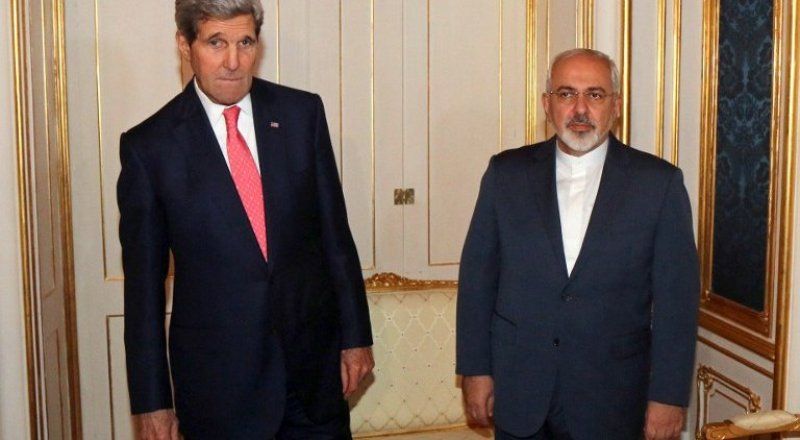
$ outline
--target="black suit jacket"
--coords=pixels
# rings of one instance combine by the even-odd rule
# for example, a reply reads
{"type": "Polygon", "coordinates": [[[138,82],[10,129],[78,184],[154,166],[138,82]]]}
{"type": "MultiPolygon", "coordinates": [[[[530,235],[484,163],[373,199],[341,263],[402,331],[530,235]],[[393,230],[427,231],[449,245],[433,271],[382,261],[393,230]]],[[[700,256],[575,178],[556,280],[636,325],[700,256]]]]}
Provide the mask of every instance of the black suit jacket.
{"type": "Polygon", "coordinates": [[[507,151],[493,157],[486,171],[461,259],[457,313],[457,373],[465,375],[492,375],[495,382],[495,423],[518,437],[530,435],[542,427],[556,386],[574,439],[639,439],[647,400],[687,406],[693,369],[699,289],[698,263],[693,236],[690,205],[680,170],[658,158],[626,146],[611,137],[600,186],[582,247],[571,275],[567,276],[555,183],[555,140],[507,151]]]}
{"type": "Polygon", "coordinates": [[[157,113],[122,135],[120,146],[122,169],[117,186],[125,279],[125,340],[131,408],[134,414],[173,406],[165,334],[165,283],[170,249],[174,259],[174,287],[169,346],[176,409],[183,432],[192,438],[268,438],[280,422],[286,390],[296,393],[313,419],[325,420],[343,411],[339,360],[341,349],[371,345],[372,341],[362,274],[348,222],[322,103],[319,96],[254,79],[251,94],[268,229],[268,264],[264,261],[217,141],[192,83],[157,113]]]}

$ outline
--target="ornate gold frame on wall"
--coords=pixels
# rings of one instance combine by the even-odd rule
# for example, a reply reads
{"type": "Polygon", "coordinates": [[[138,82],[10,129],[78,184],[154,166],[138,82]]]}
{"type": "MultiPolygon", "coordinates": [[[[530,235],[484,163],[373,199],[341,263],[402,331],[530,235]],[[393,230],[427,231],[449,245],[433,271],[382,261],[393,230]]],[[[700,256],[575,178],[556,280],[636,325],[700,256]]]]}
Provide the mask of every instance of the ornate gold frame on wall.
{"type": "Polygon", "coordinates": [[[716,159],[717,101],[718,72],[719,10],[720,0],[704,1],[703,22],[703,68],[702,72],[700,181],[699,220],[698,230],[701,267],[701,298],[700,325],[771,360],[775,360],[775,344],[770,337],[774,321],[774,305],[782,280],[776,275],[787,273],[787,261],[779,257],[790,243],[778,238],[781,228],[791,227],[791,213],[783,208],[791,182],[785,169],[790,162],[791,146],[784,146],[787,93],[785,94],[783,48],[786,23],[781,0],[774,1],[773,41],[772,116],[770,135],[770,175],[768,213],[768,221],[764,306],[763,312],[756,311],[712,292],[713,233],[716,159]]]}

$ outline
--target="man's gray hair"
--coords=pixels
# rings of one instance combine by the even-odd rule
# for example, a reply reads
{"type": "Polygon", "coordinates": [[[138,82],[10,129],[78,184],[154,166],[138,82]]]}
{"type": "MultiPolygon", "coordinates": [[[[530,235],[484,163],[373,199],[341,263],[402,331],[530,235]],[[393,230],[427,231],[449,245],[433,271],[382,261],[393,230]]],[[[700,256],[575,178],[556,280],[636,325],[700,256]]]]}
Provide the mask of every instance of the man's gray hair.
{"type": "Polygon", "coordinates": [[[546,91],[551,91],[552,79],[552,71],[554,66],[560,62],[576,56],[587,56],[604,61],[608,66],[610,73],[612,84],[614,94],[620,94],[620,82],[618,69],[614,61],[607,55],[600,51],[584,48],[575,48],[560,53],[555,56],[547,72],[546,91]]]}
{"type": "Polygon", "coordinates": [[[248,14],[254,16],[256,36],[258,36],[263,22],[263,9],[260,0],[175,0],[175,20],[179,32],[191,43],[197,38],[197,33],[200,22],[213,18],[218,19],[229,19],[241,15],[248,14]]]}

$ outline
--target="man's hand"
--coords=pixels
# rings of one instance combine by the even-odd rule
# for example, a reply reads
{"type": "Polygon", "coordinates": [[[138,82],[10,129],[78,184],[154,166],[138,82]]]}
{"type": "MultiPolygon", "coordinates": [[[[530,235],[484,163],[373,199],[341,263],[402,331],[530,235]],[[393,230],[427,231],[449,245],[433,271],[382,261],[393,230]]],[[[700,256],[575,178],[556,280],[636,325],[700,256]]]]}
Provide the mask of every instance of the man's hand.
{"type": "Polygon", "coordinates": [[[135,417],[139,425],[139,435],[138,439],[143,440],[179,440],[183,437],[179,434],[178,427],[178,420],[172,409],[162,409],[157,411],[136,415],[135,417]]]}
{"type": "Polygon", "coordinates": [[[646,440],[671,440],[680,438],[680,434],[683,428],[685,419],[685,408],[677,406],[669,405],[653,401],[649,401],[645,417],[645,423],[644,432],[646,440]]]}
{"type": "Polygon", "coordinates": [[[355,392],[359,384],[367,374],[371,372],[375,364],[373,358],[371,347],[359,347],[355,348],[347,349],[341,351],[341,376],[343,388],[343,393],[346,398],[355,392]]]}
{"type": "Polygon", "coordinates": [[[467,415],[472,423],[485,427],[489,427],[491,417],[493,417],[494,395],[494,387],[493,378],[488,375],[481,375],[479,376],[464,376],[462,382],[462,391],[464,396],[467,415]]]}

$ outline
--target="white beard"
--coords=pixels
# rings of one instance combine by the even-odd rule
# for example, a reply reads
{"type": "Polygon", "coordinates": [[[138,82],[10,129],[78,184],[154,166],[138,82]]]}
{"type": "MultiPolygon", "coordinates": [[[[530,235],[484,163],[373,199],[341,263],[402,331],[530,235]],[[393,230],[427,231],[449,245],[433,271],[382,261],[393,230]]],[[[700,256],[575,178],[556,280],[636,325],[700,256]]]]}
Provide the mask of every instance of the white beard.
{"type": "Polygon", "coordinates": [[[558,138],[571,149],[578,152],[588,152],[600,143],[600,137],[598,129],[596,128],[588,132],[585,132],[581,134],[577,134],[566,128],[563,130],[558,131],[558,138]]]}

